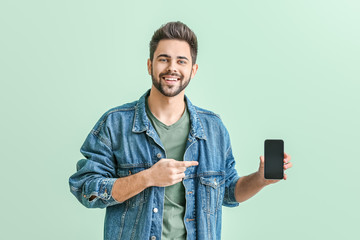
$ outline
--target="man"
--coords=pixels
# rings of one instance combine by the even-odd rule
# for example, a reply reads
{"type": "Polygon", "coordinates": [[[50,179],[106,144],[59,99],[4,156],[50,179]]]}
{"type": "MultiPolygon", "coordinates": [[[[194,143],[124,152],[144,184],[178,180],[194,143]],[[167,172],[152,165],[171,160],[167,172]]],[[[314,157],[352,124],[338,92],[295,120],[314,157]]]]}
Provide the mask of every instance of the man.
{"type": "MultiPolygon", "coordinates": [[[[264,157],[260,156],[260,166],[258,171],[248,176],[239,177],[235,168],[235,163],[228,133],[219,116],[210,111],[194,106],[185,95],[185,88],[196,74],[198,67],[196,63],[197,49],[197,40],[195,34],[182,22],[169,22],[155,32],[150,43],[150,58],[147,63],[149,74],[152,78],[152,87],[137,101],[111,109],[102,116],[86,139],[80,151],[86,157],[77,163],[77,172],[69,178],[71,191],[84,206],[91,208],[106,208],[104,239],[220,239],[222,206],[234,207],[254,195],[265,186],[278,181],[264,179],[264,157]]],[[[291,167],[290,156],[285,154],[284,169],[291,167]]]]}

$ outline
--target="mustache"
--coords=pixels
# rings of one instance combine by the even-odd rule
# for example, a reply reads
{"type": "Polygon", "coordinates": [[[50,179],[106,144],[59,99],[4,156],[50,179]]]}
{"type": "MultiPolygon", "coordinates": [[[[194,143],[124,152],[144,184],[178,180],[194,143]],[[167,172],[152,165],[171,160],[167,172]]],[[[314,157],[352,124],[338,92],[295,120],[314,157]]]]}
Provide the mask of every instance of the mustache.
{"type": "Polygon", "coordinates": [[[165,73],[159,74],[160,79],[161,78],[165,75],[168,75],[178,77],[182,79],[184,77],[182,75],[174,73],[170,73],[169,72],[165,73]]]}

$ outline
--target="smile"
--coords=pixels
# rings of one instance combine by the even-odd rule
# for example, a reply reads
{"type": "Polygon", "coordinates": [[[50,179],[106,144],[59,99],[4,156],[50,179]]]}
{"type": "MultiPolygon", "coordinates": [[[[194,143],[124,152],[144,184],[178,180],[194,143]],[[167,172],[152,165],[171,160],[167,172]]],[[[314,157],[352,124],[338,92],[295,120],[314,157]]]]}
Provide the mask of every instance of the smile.
{"type": "Polygon", "coordinates": [[[176,78],[172,76],[170,77],[171,76],[165,77],[165,76],[161,78],[167,81],[175,81],[180,80],[180,78],[176,78]]]}

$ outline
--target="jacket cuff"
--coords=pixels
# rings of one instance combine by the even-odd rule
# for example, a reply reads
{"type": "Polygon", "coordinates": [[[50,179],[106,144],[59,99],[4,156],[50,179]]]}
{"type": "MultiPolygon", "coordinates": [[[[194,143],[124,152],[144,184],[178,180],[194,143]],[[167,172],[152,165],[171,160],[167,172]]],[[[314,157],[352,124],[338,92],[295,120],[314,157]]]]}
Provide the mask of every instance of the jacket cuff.
{"type": "Polygon", "coordinates": [[[121,203],[117,201],[112,197],[112,192],[113,186],[117,178],[109,178],[103,180],[101,185],[100,186],[99,193],[99,197],[104,200],[107,201],[111,206],[112,202],[114,204],[121,203]]]}
{"type": "Polygon", "coordinates": [[[239,206],[239,203],[236,201],[235,192],[236,185],[240,177],[238,177],[233,180],[234,181],[230,184],[229,189],[228,196],[227,200],[228,200],[225,204],[225,201],[223,205],[229,207],[234,207],[239,206]]]}
{"type": "Polygon", "coordinates": [[[112,197],[112,192],[113,186],[117,178],[104,178],[106,179],[102,179],[99,185],[99,190],[88,195],[83,195],[83,196],[90,205],[99,205],[99,207],[106,207],[121,203],[123,202],[119,202],[112,197]],[[89,199],[93,196],[95,196],[95,198],[91,200],[89,199]],[[100,202],[96,202],[99,201],[100,199],[100,202]]]}

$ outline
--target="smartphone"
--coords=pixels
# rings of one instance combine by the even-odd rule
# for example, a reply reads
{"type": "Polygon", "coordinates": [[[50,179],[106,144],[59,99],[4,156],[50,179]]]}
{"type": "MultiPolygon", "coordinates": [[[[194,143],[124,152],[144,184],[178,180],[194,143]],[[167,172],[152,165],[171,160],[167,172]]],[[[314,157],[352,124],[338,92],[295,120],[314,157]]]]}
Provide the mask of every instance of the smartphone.
{"type": "Polygon", "coordinates": [[[265,179],[283,179],[284,175],[284,161],[283,163],[284,155],[284,144],[283,140],[279,139],[267,139],[264,143],[264,152],[265,158],[264,175],[265,179]]]}

